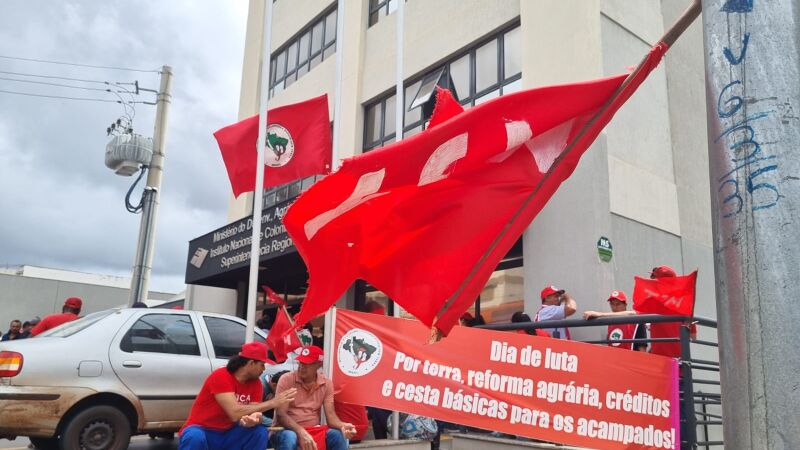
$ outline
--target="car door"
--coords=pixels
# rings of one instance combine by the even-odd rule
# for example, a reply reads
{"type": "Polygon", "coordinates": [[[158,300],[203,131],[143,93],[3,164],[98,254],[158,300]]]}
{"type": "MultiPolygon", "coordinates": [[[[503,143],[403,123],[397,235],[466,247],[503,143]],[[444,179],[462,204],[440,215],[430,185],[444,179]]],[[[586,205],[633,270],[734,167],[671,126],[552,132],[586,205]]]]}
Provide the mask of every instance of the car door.
{"type": "MultiPolygon", "coordinates": [[[[206,330],[208,334],[207,345],[207,350],[211,358],[212,370],[226,365],[230,357],[238,354],[245,340],[245,335],[246,327],[244,322],[238,319],[211,314],[200,314],[206,330]]],[[[255,335],[254,339],[258,342],[265,343],[265,339],[261,330],[255,330],[255,335]]]]}
{"type": "Polygon", "coordinates": [[[175,311],[146,311],[127,322],[128,327],[124,333],[118,333],[110,348],[110,358],[113,369],[122,382],[140,399],[143,409],[145,422],[174,422],[179,426],[188,416],[189,410],[205,379],[211,373],[211,365],[206,348],[197,331],[200,327],[195,313],[175,311]]]}

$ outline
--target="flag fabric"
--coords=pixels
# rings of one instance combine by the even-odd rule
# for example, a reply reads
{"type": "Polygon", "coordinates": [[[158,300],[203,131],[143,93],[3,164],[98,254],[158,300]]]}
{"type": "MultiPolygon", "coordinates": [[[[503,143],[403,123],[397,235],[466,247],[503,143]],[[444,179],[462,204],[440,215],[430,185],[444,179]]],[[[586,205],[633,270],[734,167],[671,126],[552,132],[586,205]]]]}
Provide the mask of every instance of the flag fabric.
{"type": "MultiPolygon", "coordinates": [[[[267,116],[268,123],[265,144],[264,188],[275,186],[313,175],[329,172],[331,165],[331,137],[327,95],[323,95],[302,102],[270,109],[267,116]]],[[[259,117],[256,115],[216,131],[214,135],[218,143],[235,197],[255,190],[259,117]]]]}
{"type": "Polygon", "coordinates": [[[268,286],[266,285],[262,285],[267,297],[266,296],[267,303],[276,305],[281,306],[286,306],[286,303],[283,298],[268,286]]]}
{"type": "Polygon", "coordinates": [[[676,277],[666,277],[654,279],[647,279],[636,276],[633,296],[633,309],[639,313],[650,314],[692,316],[694,311],[695,291],[697,270],[688,275],[676,277]]]}
{"type": "Polygon", "coordinates": [[[445,336],[475,300],[499,262],[561,184],[573,172],[583,154],[610,119],[660,61],[668,46],[659,42],[630,76],[626,74],[590,81],[545,87],[509,94],[462,112],[441,94],[437,103],[447,102],[448,107],[436,108],[429,129],[402,141],[346,160],[338,171],[317,182],[290,207],[283,221],[309,271],[309,288],[301,310],[295,318],[298,326],[328,310],[356,278],[364,279],[428,326],[435,325],[445,336]]]}
{"type": "Polygon", "coordinates": [[[296,333],[290,332],[292,325],[287,315],[285,308],[279,308],[275,320],[266,340],[267,347],[272,351],[276,362],[280,363],[286,361],[287,354],[302,346],[302,345],[296,333]]]}

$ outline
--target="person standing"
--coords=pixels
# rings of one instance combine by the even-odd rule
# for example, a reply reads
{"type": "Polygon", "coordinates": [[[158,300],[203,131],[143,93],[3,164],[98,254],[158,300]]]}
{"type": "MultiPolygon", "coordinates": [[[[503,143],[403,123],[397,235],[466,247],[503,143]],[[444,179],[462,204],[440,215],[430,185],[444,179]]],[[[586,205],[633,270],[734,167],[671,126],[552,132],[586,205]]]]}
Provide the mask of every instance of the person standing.
{"type": "Polygon", "coordinates": [[[22,324],[20,320],[12,320],[10,323],[10,327],[8,332],[0,338],[0,341],[8,341],[13,340],[25,338],[24,337],[21,332],[22,324]]]}
{"type": "Polygon", "coordinates": [[[282,376],[278,382],[276,391],[278,395],[288,390],[295,390],[297,394],[293,401],[276,408],[276,423],[286,429],[275,434],[275,450],[317,450],[317,445],[311,432],[325,431],[324,440],[327,450],[346,450],[348,446],[347,440],[356,435],[357,430],[353,424],[341,421],[335,412],[333,386],[332,382],[319,371],[323,361],[323,350],[316,346],[304,346],[295,360],[300,364],[296,370],[282,376]],[[328,428],[320,430],[320,414],[324,410],[328,428]]]}
{"type": "Polygon", "coordinates": [[[70,297],[65,300],[61,314],[55,313],[46,316],[30,330],[30,336],[34,337],[48,330],[63,324],[77,319],[82,309],[82,300],[77,297],[70,297]]]}
{"type": "MultiPolygon", "coordinates": [[[[542,304],[534,319],[535,322],[546,321],[562,320],[574,314],[577,310],[577,302],[564,290],[551,285],[546,287],[542,290],[540,295],[542,304]]],[[[571,339],[569,329],[563,327],[544,329],[554,338],[571,339]]]]}
{"type": "MultiPolygon", "coordinates": [[[[636,315],[636,312],[627,310],[627,297],[623,290],[614,290],[609,296],[608,301],[611,312],[587,311],[583,313],[583,319],[588,320],[603,317],[630,316],[636,315]]],[[[647,340],[647,332],[644,324],[614,324],[608,325],[607,334],[607,340],[613,341],[639,339],[643,340],[647,340]]],[[[647,342],[609,342],[608,345],[612,347],[647,352],[647,342]]]]}
{"type": "Polygon", "coordinates": [[[262,412],[286,404],[294,399],[296,390],[288,389],[267,401],[262,401],[262,385],[259,378],[267,363],[275,364],[266,357],[267,349],[265,344],[257,342],[243,344],[240,352],[229,360],[227,366],[215,370],[206,379],[192,407],[188,418],[180,432],[179,450],[235,450],[266,449],[268,440],[268,430],[262,426],[262,412]]]}

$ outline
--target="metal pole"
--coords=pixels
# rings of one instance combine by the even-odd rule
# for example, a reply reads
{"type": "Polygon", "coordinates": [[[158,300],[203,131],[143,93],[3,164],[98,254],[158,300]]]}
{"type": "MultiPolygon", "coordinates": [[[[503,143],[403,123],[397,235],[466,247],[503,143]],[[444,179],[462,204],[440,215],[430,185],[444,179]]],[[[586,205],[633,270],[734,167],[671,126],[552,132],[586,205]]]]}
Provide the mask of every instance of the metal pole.
{"type": "Polygon", "coordinates": [[[720,353],[725,446],[732,449],[777,449],[796,448],[800,439],[800,421],[797,416],[800,394],[797,381],[800,370],[800,313],[796,300],[800,287],[798,272],[800,265],[800,141],[800,11],[795,0],[703,0],[710,175],[720,353]]]}
{"type": "Polygon", "coordinates": [[[172,70],[170,66],[164,65],[160,73],[160,86],[157,94],[156,111],[153,146],[154,150],[153,157],[149,166],[147,182],[143,194],[143,207],[136,255],[133,270],[129,300],[130,305],[147,300],[154,248],[155,234],[160,191],[165,155],[165,147],[168,115],[171,99],[172,70]]]}
{"type": "Polygon", "coordinates": [[[342,75],[343,67],[343,34],[344,30],[343,26],[344,20],[344,0],[338,0],[337,5],[336,39],[335,79],[334,120],[333,125],[331,171],[338,169],[339,163],[339,150],[341,131],[341,119],[342,87],[343,79],[342,75]]]}
{"type": "Polygon", "coordinates": [[[248,291],[246,311],[246,329],[245,342],[252,342],[255,335],[254,331],[257,300],[258,278],[258,270],[260,258],[263,198],[264,169],[264,152],[267,124],[269,83],[270,77],[271,36],[272,0],[264,0],[265,6],[263,25],[260,96],[259,109],[259,124],[257,144],[256,176],[252,217],[252,225],[248,291]]]}
{"type": "Polygon", "coordinates": [[[693,387],[693,379],[690,344],[690,326],[683,323],[680,327],[680,341],[681,347],[680,376],[679,385],[682,392],[681,395],[680,421],[686,425],[681,429],[680,441],[682,441],[680,447],[691,449],[696,448],[696,424],[693,387]]]}

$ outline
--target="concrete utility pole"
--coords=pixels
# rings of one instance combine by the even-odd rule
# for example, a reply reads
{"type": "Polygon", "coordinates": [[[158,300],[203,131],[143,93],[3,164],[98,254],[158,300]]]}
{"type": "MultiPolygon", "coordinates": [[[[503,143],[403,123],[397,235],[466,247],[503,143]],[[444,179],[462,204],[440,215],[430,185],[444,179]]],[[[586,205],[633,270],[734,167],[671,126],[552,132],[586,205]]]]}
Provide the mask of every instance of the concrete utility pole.
{"type": "Polygon", "coordinates": [[[705,43],[710,176],[714,241],[725,447],[733,449],[796,449],[800,441],[800,422],[797,411],[800,400],[800,275],[800,97],[800,11],[795,0],[703,0],[705,43]]]}
{"type": "Polygon", "coordinates": [[[160,86],[157,93],[155,125],[153,141],[153,156],[148,171],[148,176],[142,199],[143,205],[139,235],[130,292],[130,305],[147,299],[155,238],[155,229],[165,154],[165,146],[168,114],[171,101],[172,68],[166,65],[161,68],[160,86]]]}

